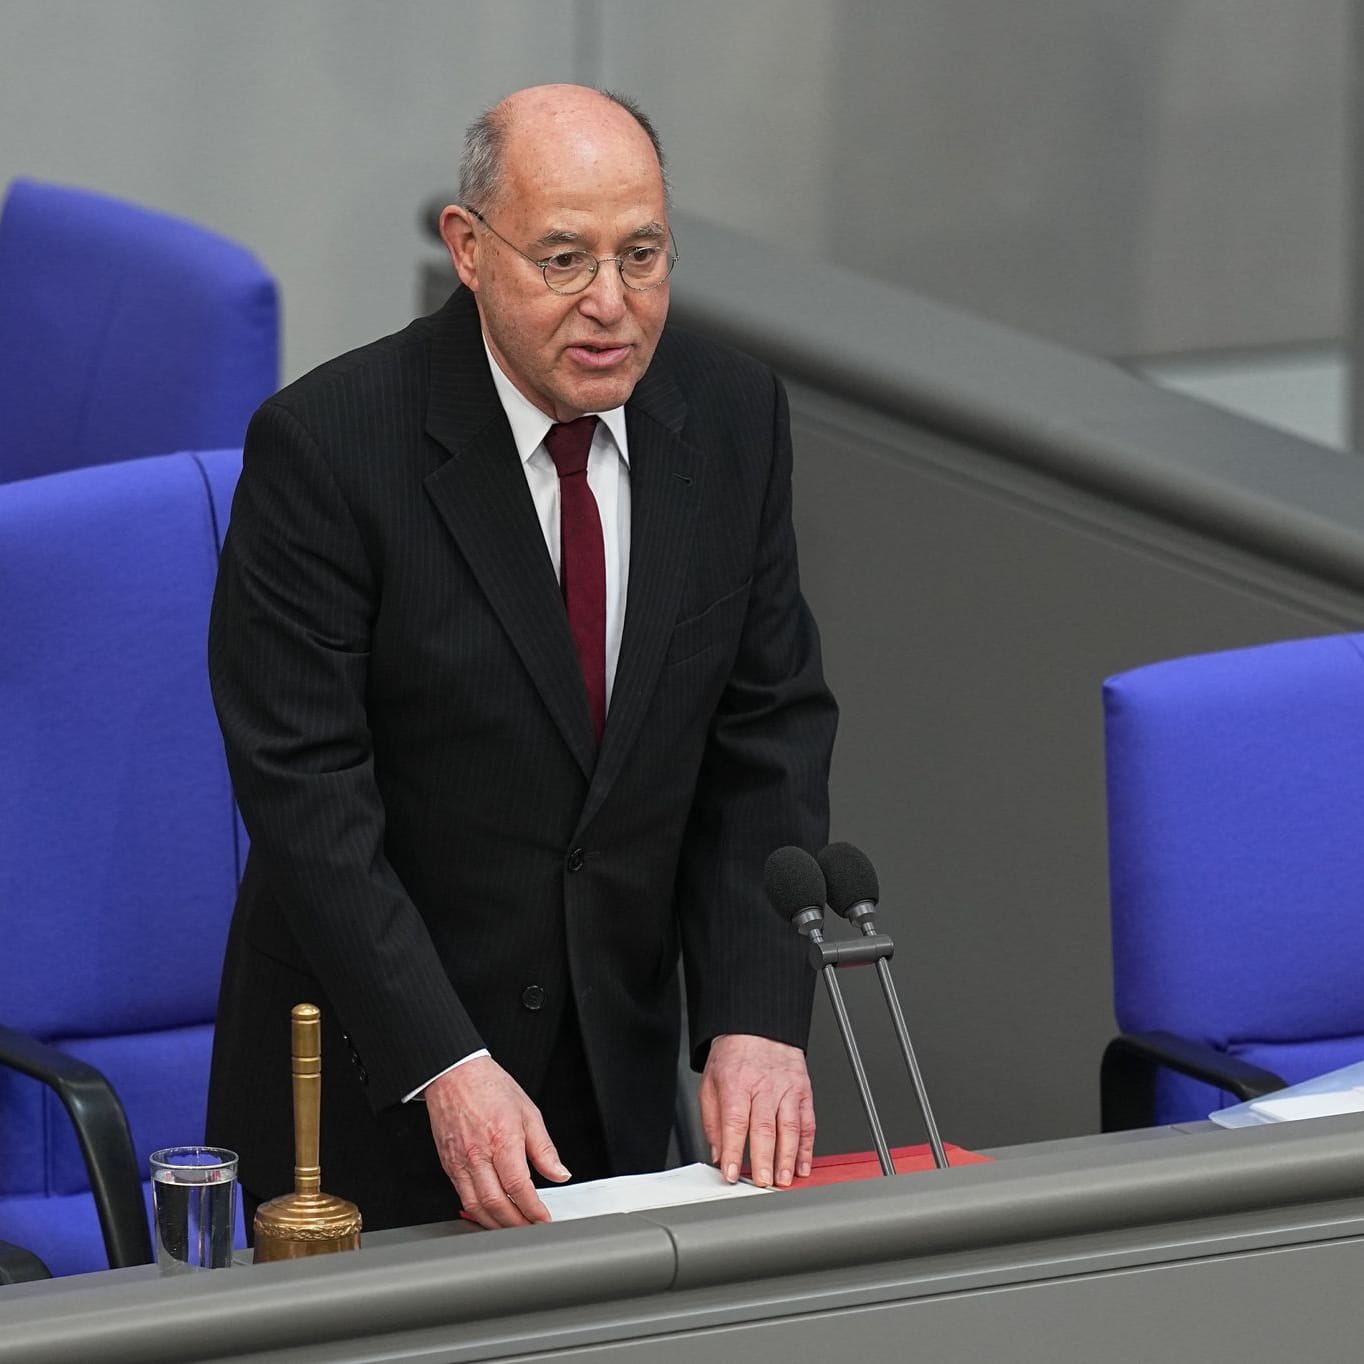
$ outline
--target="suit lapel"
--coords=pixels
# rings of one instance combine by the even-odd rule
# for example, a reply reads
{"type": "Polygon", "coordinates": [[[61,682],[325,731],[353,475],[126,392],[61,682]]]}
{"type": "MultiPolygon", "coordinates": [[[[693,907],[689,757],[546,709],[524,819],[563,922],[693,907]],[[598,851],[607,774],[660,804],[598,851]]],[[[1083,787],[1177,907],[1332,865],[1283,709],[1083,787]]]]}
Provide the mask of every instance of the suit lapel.
{"type": "Polygon", "coordinates": [[[474,298],[461,288],[437,317],[432,349],[426,431],[452,456],[425,479],[426,491],[450,531],[580,766],[589,777],[597,763],[597,748],[581,672],[558,585],[506,418],[487,369],[474,298]]]}
{"type": "Polygon", "coordinates": [[[677,614],[701,492],[702,454],[679,437],[687,411],[685,399],[670,378],[655,363],[640,381],[626,407],[630,470],[631,548],[627,606],[621,649],[600,753],[578,827],[582,827],[594,816],[627,758],[652,697],[677,614]]]}

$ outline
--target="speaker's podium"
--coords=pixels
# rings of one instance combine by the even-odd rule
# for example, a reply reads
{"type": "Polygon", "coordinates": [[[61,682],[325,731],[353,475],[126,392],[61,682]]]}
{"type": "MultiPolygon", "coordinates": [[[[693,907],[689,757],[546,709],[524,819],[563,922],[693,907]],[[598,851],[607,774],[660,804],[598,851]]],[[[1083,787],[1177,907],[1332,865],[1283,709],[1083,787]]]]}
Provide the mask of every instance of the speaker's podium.
{"type": "Polygon", "coordinates": [[[751,1362],[813,1360],[1236,1361],[1277,1359],[1352,1360],[1364,1356],[1364,1114],[1233,1131],[1202,1124],[1048,1143],[993,1152],[993,1162],[727,1201],[467,1235],[442,1226],[376,1235],[358,1252],[163,1278],[151,1267],[0,1288],[0,1360],[37,1364],[251,1360],[272,1364],[360,1361],[562,1360],[751,1362]]]}

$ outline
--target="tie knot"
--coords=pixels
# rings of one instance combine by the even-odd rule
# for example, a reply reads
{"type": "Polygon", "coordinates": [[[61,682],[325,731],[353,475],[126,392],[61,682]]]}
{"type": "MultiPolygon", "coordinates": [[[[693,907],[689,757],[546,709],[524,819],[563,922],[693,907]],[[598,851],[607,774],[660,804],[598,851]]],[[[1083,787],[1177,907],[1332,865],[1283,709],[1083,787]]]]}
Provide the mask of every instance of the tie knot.
{"type": "Polygon", "coordinates": [[[545,444],[560,478],[585,472],[594,432],[598,420],[597,416],[584,416],[573,421],[553,425],[545,438],[545,444]]]}

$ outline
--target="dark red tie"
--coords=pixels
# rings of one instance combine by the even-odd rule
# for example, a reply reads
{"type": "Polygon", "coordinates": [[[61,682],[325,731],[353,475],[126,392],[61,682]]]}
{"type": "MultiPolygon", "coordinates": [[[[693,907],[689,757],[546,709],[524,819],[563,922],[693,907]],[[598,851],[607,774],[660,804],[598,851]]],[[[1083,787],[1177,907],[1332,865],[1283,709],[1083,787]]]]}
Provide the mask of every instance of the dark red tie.
{"type": "Polygon", "coordinates": [[[583,670],[595,733],[599,743],[603,734],[606,711],[605,658],[606,610],[606,581],[603,538],[599,510],[587,479],[588,456],[598,418],[587,415],[572,422],[553,425],[544,441],[557,469],[560,485],[560,534],[561,582],[570,627],[583,670]]]}

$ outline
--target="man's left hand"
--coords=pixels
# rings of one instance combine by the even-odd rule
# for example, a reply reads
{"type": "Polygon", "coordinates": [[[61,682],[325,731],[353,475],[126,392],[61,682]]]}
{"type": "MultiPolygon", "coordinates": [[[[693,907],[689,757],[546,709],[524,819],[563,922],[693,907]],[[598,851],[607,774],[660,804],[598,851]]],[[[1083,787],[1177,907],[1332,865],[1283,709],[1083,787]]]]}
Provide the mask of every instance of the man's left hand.
{"type": "Polygon", "coordinates": [[[794,1174],[809,1175],[814,1143],[815,1125],[812,1089],[802,1049],[754,1035],[726,1034],[713,1039],[699,1089],[702,1122],[713,1157],[728,1182],[736,1182],[747,1142],[754,1182],[764,1186],[789,1186],[794,1174]]]}

